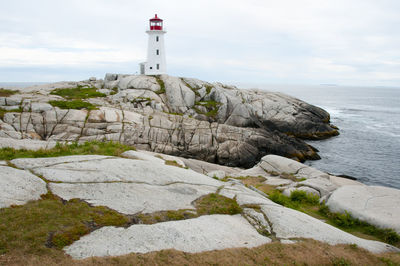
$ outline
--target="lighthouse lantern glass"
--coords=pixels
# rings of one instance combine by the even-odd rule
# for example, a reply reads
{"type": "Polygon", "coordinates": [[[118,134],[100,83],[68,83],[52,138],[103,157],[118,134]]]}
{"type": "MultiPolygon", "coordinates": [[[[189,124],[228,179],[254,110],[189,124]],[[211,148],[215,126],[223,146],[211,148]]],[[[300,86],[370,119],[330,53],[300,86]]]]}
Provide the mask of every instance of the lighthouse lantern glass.
{"type": "Polygon", "coordinates": [[[162,30],[162,21],[150,21],[150,30],[162,30]]]}

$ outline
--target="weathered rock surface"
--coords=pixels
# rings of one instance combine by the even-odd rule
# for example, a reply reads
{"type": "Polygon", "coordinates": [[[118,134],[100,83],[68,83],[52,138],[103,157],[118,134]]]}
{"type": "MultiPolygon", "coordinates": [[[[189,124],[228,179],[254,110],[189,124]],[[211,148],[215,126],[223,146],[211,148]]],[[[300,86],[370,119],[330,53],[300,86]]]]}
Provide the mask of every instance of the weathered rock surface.
{"type": "Polygon", "coordinates": [[[31,200],[35,200],[40,199],[40,195],[47,193],[46,184],[45,182],[36,176],[27,171],[21,170],[6,166],[0,166],[0,208],[4,208],[13,205],[22,205],[26,203],[31,200]]]}
{"type": "Polygon", "coordinates": [[[329,175],[321,171],[288,158],[282,158],[282,156],[270,155],[263,157],[258,165],[268,172],[272,172],[292,174],[299,178],[299,179],[303,178],[310,179],[319,177],[324,178],[329,178],[329,175]]]}
{"type": "MultiPolygon", "coordinates": [[[[0,148],[4,148],[25,149],[30,150],[49,149],[55,147],[56,143],[55,141],[44,141],[40,140],[24,139],[15,139],[3,137],[0,137],[0,148]]],[[[1,135],[1,130],[0,133],[1,135]]]]}
{"type": "Polygon", "coordinates": [[[337,130],[329,125],[329,114],[318,108],[284,94],[251,90],[243,90],[217,83],[213,84],[194,79],[186,79],[164,75],[160,77],[108,74],[104,81],[91,79],[80,82],[65,82],[42,85],[24,89],[22,93],[0,98],[0,107],[9,110],[0,121],[0,137],[15,139],[32,139],[46,141],[52,141],[50,146],[57,141],[111,140],[133,145],[141,149],[232,166],[250,167],[266,154],[276,154],[300,160],[319,158],[315,150],[298,138],[321,138],[338,134],[337,130]],[[53,107],[47,103],[51,100],[64,100],[59,96],[49,94],[56,88],[77,87],[76,86],[94,86],[107,93],[108,97],[85,100],[100,106],[98,110],[65,110],[53,107]],[[113,92],[111,88],[118,88],[118,93],[113,92]],[[22,112],[13,110],[22,108],[22,112]]]}
{"type": "MultiPolygon", "coordinates": [[[[130,183],[139,183],[153,185],[166,185],[180,183],[215,186],[219,186],[220,182],[198,173],[191,170],[163,164],[158,164],[148,161],[111,157],[107,158],[101,157],[97,159],[89,157],[87,161],[83,155],[78,162],[75,156],[60,157],[65,160],[73,160],[75,161],[54,164],[44,167],[38,167],[30,168],[34,173],[42,176],[48,180],[57,182],[78,183],[121,182],[130,183]]],[[[37,159],[17,159],[11,162],[22,166],[25,162],[35,165],[31,162],[37,159]]]]}
{"type": "Polygon", "coordinates": [[[113,158],[109,156],[97,155],[74,155],[70,156],[51,157],[47,158],[26,158],[14,159],[10,162],[17,167],[23,169],[27,169],[31,170],[35,168],[43,168],[51,166],[54,166],[66,163],[81,162],[86,162],[94,160],[97,161],[102,159],[113,158]]]}
{"type": "Polygon", "coordinates": [[[367,222],[381,228],[389,228],[393,229],[400,234],[400,190],[391,188],[379,186],[356,186],[353,185],[349,186],[343,186],[334,191],[329,198],[327,205],[331,211],[344,213],[346,210],[354,217],[367,222]]]}
{"type": "Polygon", "coordinates": [[[242,217],[238,215],[231,216],[227,215],[211,215],[188,220],[167,222],[150,225],[133,225],[128,228],[105,227],[95,231],[89,235],[83,237],[79,240],[64,249],[66,253],[77,259],[81,259],[96,256],[114,256],[132,253],[144,253],[166,249],[174,249],[192,253],[199,252],[237,247],[255,247],[272,241],[269,238],[261,235],[242,217]]]}
{"type": "MultiPolygon", "coordinates": [[[[136,252],[142,253],[172,248],[189,252],[197,252],[235,247],[251,247],[270,242],[271,238],[265,236],[272,235],[275,242],[292,243],[299,238],[310,238],[332,244],[344,243],[357,245],[373,252],[399,251],[398,249],[380,242],[365,240],[351,235],[300,212],[286,208],[270,200],[263,193],[245,186],[238,179],[228,179],[228,182],[222,182],[203,174],[205,166],[209,171],[222,169],[238,174],[252,171],[211,165],[213,164],[145,151],[128,151],[122,154],[126,158],[95,155],[81,155],[50,158],[27,158],[15,159],[10,162],[20,169],[27,169],[49,181],[48,186],[51,192],[65,200],[79,198],[95,206],[106,206],[119,212],[130,215],[187,209],[195,211],[195,202],[204,195],[216,193],[235,200],[244,209],[242,216],[214,215],[179,221],[158,223],[153,225],[134,224],[128,228],[102,227],[65,248],[66,252],[75,258],[84,258],[92,256],[121,255],[136,252]],[[183,168],[187,163],[199,172],[183,168]],[[176,166],[166,165],[170,161],[174,161],[176,166]]],[[[45,182],[27,171],[4,166],[8,162],[0,162],[0,202],[6,207],[15,203],[15,191],[23,190],[22,197],[18,203],[22,204],[31,199],[36,199],[47,191],[45,182]],[[16,173],[21,174],[24,178],[15,178],[16,173]],[[9,194],[14,203],[7,202],[9,194]],[[28,184],[24,179],[28,175],[28,184]],[[32,185],[33,179],[37,184],[32,185]]],[[[322,179],[328,183],[330,178],[316,177],[311,168],[307,181],[322,179]]],[[[313,190],[306,186],[294,188],[302,182],[293,181],[289,186],[296,189],[313,190]]],[[[284,163],[292,164],[294,162],[282,157],[282,169],[289,168],[284,163]]],[[[264,160],[253,169],[255,173],[260,173],[264,160]]],[[[263,170],[266,178],[272,177],[263,170]]]]}
{"type": "Polygon", "coordinates": [[[362,239],[327,224],[303,213],[285,207],[268,205],[269,206],[262,206],[262,210],[272,224],[272,229],[278,238],[288,239],[293,238],[310,238],[334,245],[337,244],[358,244],[356,245],[375,253],[386,252],[397,252],[399,249],[384,243],[376,241],[362,239]]]}
{"type": "Polygon", "coordinates": [[[117,183],[65,184],[51,183],[49,186],[53,193],[66,200],[77,198],[83,199],[94,206],[106,206],[119,212],[126,214],[150,213],[158,211],[163,211],[185,209],[194,209],[192,202],[204,195],[216,192],[218,188],[211,186],[186,184],[154,185],[131,183],[123,183],[117,183]]]}

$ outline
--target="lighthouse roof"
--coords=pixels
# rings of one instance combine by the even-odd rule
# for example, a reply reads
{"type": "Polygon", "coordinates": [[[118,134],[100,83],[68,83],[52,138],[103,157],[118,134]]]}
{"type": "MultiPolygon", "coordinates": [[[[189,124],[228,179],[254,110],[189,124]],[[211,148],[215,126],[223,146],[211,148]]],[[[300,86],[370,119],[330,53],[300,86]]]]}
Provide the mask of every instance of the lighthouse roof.
{"type": "Polygon", "coordinates": [[[164,21],[162,19],[158,18],[157,14],[155,14],[155,17],[150,19],[150,21],[164,21]]]}

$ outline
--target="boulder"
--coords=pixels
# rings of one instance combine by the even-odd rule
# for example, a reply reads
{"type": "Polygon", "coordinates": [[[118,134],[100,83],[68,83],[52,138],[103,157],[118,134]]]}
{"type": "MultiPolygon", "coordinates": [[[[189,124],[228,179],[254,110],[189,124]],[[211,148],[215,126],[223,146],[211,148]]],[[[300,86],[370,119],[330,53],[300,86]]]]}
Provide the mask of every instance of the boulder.
{"type": "Polygon", "coordinates": [[[164,75],[161,77],[165,85],[166,96],[172,112],[185,113],[190,107],[194,106],[195,100],[195,93],[189,88],[186,85],[180,78],[164,75]]]}
{"type": "Polygon", "coordinates": [[[290,159],[275,155],[265,155],[261,160],[259,164],[265,171],[270,172],[285,173],[292,174],[296,174],[300,169],[304,168],[308,167],[307,166],[299,162],[290,159]]]}
{"type": "Polygon", "coordinates": [[[282,194],[288,197],[290,197],[291,193],[294,191],[304,191],[308,194],[314,195],[320,197],[320,192],[310,187],[304,186],[300,186],[302,187],[290,187],[283,190],[282,194]]]}
{"type": "Polygon", "coordinates": [[[309,187],[314,189],[318,191],[321,197],[328,195],[332,192],[338,188],[338,186],[334,184],[328,179],[321,177],[317,177],[319,178],[308,179],[299,183],[300,185],[309,187]]]}
{"type": "Polygon", "coordinates": [[[400,235],[400,190],[387,187],[377,186],[370,186],[350,185],[348,186],[343,186],[334,191],[329,198],[327,202],[327,205],[332,212],[338,212],[342,213],[346,212],[350,213],[353,217],[374,225],[380,228],[388,228],[393,229],[400,235]]]}
{"type": "Polygon", "coordinates": [[[215,170],[217,171],[212,171],[207,173],[207,176],[214,178],[220,179],[220,180],[226,177],[226,173],[222,170],[215,170]]]}
{"type": "Polygon", "coordinates": [[[304,178],[309,179],[320,177],[325,178],[329,178],[329,175],[321,171],[301,163],[291,159],[280,156],[274,155],[265,155],[261,160],[259,164],[265,171],[270,172],[275,172],[281,174],[283,173],[295,175],[298,179],[304,178]]]}

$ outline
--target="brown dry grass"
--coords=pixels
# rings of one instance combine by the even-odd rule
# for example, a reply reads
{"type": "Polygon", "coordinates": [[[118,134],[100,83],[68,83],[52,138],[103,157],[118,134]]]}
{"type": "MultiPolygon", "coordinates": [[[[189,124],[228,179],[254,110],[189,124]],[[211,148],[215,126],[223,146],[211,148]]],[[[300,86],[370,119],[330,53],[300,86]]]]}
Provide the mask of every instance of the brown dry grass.
{"type": "Polygon", "coordinates": [[[263,192],[267,194],[276,190],[276,186],[269,185],[267,184],[263,184],[264,180],[265,181],[267,180],[263,177],[259,176],[257,177],[250,177],[236,178],[240,180],[241,180],[242,183],[247,186],[252,186],[263,192]]]}
{"type": "Polygon", "coordinates": [[[312,240],[305,240],[296,244],[286,245],[278,243],[267,244],[252,249],[240,248],[206,252],[194,254],[173,250],[167,250],[145,254],[131,254],[117,257],[99,258],[92,258],[84,260],[74,260],[60,251],[57,256],[50,256],[26,255],[17,251],[10,253],[6,255],[0,256],[0,265],[22,265],[26,266],[35,265],[400,265],[400,254],[373,254],[351,245],[341,245],[333,246],[312,240]]]}
{"type": "Polygon", "coordinates": [[[234,178],[241,180],[244,185],[249,186],[254,186],[259,184],[267,180],[266,179],[266,178],[259,176],[258,177],[248,176],[249,177],[244,177],[234,178]]]}
{"type": "Polygon", "coordinates": [[[11,90],[0,88],[0,97],[8,97],[19,92],[20,91],[15,90],[11,90]]]}
{"type": "Polygon", "coordinates": [[[165,165],[168,165],[177,167],[184,168],[174,160],[165,160],[165,165]]]}

